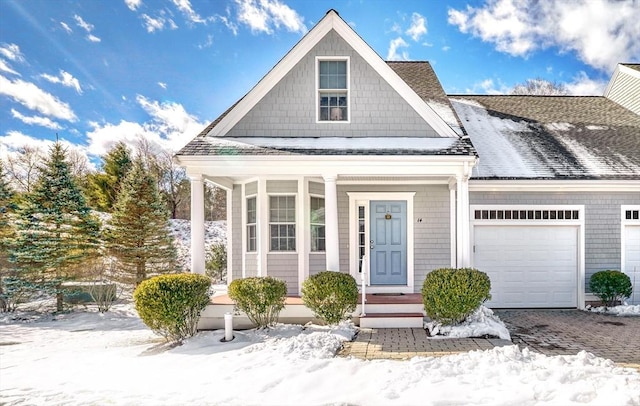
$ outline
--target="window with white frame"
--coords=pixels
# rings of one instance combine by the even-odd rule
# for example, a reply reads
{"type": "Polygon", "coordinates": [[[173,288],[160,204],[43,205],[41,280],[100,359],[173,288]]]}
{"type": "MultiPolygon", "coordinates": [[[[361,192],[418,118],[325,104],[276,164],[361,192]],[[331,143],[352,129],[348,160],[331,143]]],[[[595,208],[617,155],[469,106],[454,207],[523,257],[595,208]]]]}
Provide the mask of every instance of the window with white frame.
{"type": "Polygon", "coordinates": [[[311,252],[325,252],[325,203],[324,198],[311,196],[310,199],[310,230],[311,252]]]}
{"type": "Polygon", "coordinates": [[[256,201],[256,197],[251,197],[246,200],[246,248],[247,252],[255,252],[257,249],[256,240],[257,242],[256,232],[257,210],[256,201]]]}
{"type": "Polygon", "coordinates": [[[295,196],[270,196],[270,211],[269,216],[270,238],[270,243],[271,251],[296,251],[296,240],[295,231],[296,227],[295,220],[295,196]]]}
{"type": "Polygon", "coordinates": [[[349,102],[348,85],[349,81],[348,74],[348,59],[329,59],[327,60],[319,59],[317,65],[317,73],[318,101],[319,106],[318,115],[318,121],[328,122],[337,121],[348,121],[348,108],[349,102]]]}

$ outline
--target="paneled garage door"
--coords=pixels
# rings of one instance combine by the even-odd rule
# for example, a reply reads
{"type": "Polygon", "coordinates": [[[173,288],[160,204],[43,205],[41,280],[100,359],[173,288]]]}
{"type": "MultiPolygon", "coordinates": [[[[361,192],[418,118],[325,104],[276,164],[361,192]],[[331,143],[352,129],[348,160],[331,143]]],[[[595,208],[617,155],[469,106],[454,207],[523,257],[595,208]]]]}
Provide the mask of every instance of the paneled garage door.
{"type": "Polygon", "coordinates": [[[625,227],[625,236],[624,247],[625,251],[623,268],[630,278],[633,286],[632,296],[629,300],[630,304],[640,304],[640,226],[635,225],[625,227]]]}
{"type": "Polygon", "coordinates": [[[492,287],[491,291],[492,299],[487,305],[494,308],[531,308],[552,307],[563,308],[568,307],[577,308],[578,250],[578,227],[573,225],[562,226],[540,225],[474,225],[474,267],[490,275],[492,287]]]}

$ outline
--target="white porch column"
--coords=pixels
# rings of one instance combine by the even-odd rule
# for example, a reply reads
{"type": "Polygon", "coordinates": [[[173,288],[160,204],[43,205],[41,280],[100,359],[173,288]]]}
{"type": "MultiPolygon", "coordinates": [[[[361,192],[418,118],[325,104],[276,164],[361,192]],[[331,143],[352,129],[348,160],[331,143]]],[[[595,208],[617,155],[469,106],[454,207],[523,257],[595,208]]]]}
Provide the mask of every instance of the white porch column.
{"type": "Polygon", "coordinates": [[[339,238],[338,223],[337,194],[336,175],[328,175],[323,176],[325,188],[325,237],[326,269],[332,271],[339,271],[339,238]]]}
{"type": "Polygon", "coordinates": [[[204,188],[203,179],[200,173],[195,175],[190,175],[191,191],[191,273],[205,274],[205,269],[204,220],[204,188]]]}
{"type": "Polygon", "coordinates": [[[468,176],[457,176],[456,179],[456,206],[457,210],[456,217],[457,225],[456,229],[457,235],[456,241],[457,251],[457,267],[471,267],[470,242],[470,228],[469,205],[469,199],[468,176]]]}

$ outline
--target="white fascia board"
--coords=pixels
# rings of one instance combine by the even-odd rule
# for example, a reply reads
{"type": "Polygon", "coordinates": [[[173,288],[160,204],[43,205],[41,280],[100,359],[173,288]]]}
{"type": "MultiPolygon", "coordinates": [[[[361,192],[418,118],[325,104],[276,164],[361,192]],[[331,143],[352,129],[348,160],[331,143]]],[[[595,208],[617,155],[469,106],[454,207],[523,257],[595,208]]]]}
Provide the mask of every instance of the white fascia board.
{"type": "Polygon", "coordinates": [[[534,191],[555,192],[559,191],[576,192],[631,192],[640,193],[640,180],[570,180],[566,181],[546,180],[477,180],[471,179],[469,182],[469,192],[482,191],[534,191]]]}
{"type": "Polygon", "coordinates": [[[332,9],[328,14],[292,48],[206,136],[222,137],[236,124],[276,85],[281,81],[284,77],[332,28],[389,83],[440,136],[455,138],[459,137],[451,127],[413,91],[359,35],[332,9]]]}
{"type": "Polygon", "coordinates": [[[206,175],[234,178],[240,177],[289,175],[294,174],[305,176],[316,176],[330,172],[339,175],[385,176],[408,176],[412,175],[427,176],[431,175],[436,176],[466,176],[467,170],[475,164],[475,157],[469,156],[454,157],[438,156],[404,156],[400,158],[393,156],[254,156],[227,156],[223,157],[198,156],[194,157],[181,157],[180,164],[186,167],[188,172],[199,173],[206,175]]]}

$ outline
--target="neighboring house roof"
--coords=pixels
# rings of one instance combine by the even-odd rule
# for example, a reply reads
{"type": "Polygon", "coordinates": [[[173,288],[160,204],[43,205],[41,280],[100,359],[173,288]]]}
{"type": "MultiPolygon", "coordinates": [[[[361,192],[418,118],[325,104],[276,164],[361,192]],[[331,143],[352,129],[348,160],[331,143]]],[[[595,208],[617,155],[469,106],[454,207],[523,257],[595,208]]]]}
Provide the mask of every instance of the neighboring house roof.
{"type": "Polygon", "coordinates": [[[487,96],[451,95],[451,101],[481,158],[474,168],[473,178],[481,179],[640,179],[640,116],[604,97],[566,96],[487,96]]]}
{"type": "Polygon", "coordinates": [[[640,64],[618,64],[605,91],[604,96],[637,114],[640,115],[640,64]]]}

